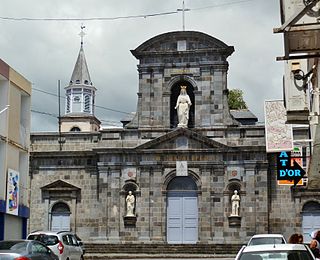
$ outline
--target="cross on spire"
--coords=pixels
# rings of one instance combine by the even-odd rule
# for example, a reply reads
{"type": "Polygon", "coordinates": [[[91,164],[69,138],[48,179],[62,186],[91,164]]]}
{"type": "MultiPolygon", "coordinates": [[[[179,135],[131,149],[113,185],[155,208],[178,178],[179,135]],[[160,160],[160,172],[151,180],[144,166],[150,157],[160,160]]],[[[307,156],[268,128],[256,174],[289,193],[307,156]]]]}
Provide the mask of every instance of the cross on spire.
{"type": "Polygon", "coordinates": [[[185,5],[184,0],[183,0],[182,9],[181,8],[177,9],[177,11],[181,11],[182,13],[182,19],[183,31],[185,31],[185,13],[186,11],[190,11],[191,10],[187,8],[186,10],[185,5]]]}
{"type": "Polygon", "coordinates": [[[83,44],[83,39],[85,35],[85,34],[83,30],[85,27],[82,23],[81,26],[81,33],[80,31],[79,35],[81,38],[81,47],[83,44]]]}

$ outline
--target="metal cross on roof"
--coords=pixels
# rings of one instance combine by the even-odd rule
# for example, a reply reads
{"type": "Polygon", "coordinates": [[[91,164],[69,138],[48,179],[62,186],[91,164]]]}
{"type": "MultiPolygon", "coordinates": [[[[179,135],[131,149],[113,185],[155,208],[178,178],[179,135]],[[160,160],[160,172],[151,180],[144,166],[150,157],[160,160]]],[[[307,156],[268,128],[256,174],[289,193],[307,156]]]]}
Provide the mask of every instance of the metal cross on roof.
{"type": "Polygon", "coordinates": [[[190,11],[190,9],[186,9],[185,6],[184,0],[183,1],[182,9],[178,8],[180,9],[177,9],[177,11],[182,11],[182,19],[183,31],[185,31],[185,11],[190,11]]]}
{"type": "Polygon", "coordinates": [[[81,38],[81,45],[83,45],[83,38],[85,35],[84,31],[82,30],[86,27],[82,24],[81,25],[81,33],[80,31],[79,35],[81,38]]]}

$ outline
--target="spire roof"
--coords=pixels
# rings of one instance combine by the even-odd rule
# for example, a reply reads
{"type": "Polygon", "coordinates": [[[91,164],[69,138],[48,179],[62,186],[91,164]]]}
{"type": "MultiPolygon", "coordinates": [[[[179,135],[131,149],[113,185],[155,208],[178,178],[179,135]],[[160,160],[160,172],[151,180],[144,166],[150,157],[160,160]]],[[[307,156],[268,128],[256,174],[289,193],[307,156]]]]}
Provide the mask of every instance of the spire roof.
{"type": "Polygon", "coordinates": [[[81,41],[81,45],[78,57],[75,65],[74,68],[69,85],[82,84],[88,85],[92,85],[92,84],[85,56],[83,47],[83,43],[81,41]]]}

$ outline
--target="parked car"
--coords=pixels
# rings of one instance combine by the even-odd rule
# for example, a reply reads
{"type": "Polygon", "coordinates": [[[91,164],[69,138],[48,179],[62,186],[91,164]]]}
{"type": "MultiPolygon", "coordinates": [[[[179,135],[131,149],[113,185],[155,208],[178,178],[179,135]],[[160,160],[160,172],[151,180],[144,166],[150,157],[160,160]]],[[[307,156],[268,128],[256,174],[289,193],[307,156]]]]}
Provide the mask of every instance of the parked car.
{"type": "Polygon", "coordinates": [[[33,240],[37,240],[43,243],[49,247],[59,258],[59,260],[83,260],[84,253],[81,246],[82,242],[79,242],[76,236],[73,232],[65,231],[60,231],[56,232],[52,231],[37,231],[29,234],[27,238],[33,240]]]}
{"type": "Polygon", "coordinates": [[[307,245],[301,244],[265,244],[263,245],[243,246],[239,251],[235,259],[236,260],[316,260],[310,249],[307,245]]]}
{"type": "Polygon", "coordinates": [[[273,244],[283,244],[287,243],[286,240],[283,235],[279,234],[258,234],[251,237],[247,245],[249,246],[252,245],[273,244]]]}
{"type": "Polygon", "coordinates": [[[5,240],[0,242],[0,259],[7,260],[12,260],[16,259],[25,260],[59,260],[58,256],[53,253],[52,250],[42,243],[38,241],[28,240],[5,240]]]}

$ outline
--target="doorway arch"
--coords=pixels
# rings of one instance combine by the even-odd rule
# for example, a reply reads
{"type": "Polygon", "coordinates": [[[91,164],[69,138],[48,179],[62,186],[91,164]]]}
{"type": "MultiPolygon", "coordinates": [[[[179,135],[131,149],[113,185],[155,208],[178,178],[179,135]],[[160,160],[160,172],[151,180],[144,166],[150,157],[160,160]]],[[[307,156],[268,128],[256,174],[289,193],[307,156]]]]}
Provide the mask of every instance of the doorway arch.
{"type": "Polygon", "coordinates": [[[174,83],[171,88],[170,101],[170,128],[176,128],[179,122],[178,121],[177,111],[175,108],[178,97],[180,93],[180,86],[187,86],[186,91],[187,89],[187,93],[189,96],[192,104],[189,111],[189,115],[188,128],[194,128],[195,124],[195,100],[194,89],[193,85],[186,80],[184,79],[178,80],[180,81],[174,83]]]}
{"type": "Polygon", "coordinates": [[[197,186],[195,182],[191,177],[187,176],[179,176],[173,178],[169,183],[167,187],[167,242],[170,244],[193,244],[197,243],[198,239],[198,207],[197,186]]]}
{"type": "Polygon", "coordinates": [[[54,231],[70,231],[70,214],[71,214],[69,206],[65,203],[63,202],[59,202],[54,204],[51,210],[51,230],[54,231]]]}
{"type": "Polygon", "coordinates": [[[311,240],[311,235],[312,231],[319,230],[320,230],[320,205],[318,202],[314,201],[310,201],[306,203],[305,203],[302,209],[302,231],[304,238],[304,242],[310,242],[311,240]]]}

